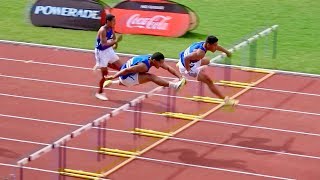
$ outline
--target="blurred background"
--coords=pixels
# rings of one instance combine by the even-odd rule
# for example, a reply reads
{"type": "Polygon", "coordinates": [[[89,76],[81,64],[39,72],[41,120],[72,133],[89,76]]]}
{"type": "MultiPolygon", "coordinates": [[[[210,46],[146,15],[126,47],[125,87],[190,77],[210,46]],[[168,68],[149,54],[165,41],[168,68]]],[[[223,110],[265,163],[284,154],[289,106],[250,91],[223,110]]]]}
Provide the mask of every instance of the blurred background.
{"type": "MultiPolygon", "coordinates": [[[[273,34],[265,38],[261,38],[257,43],[258,58],[256,62],[255,66],[259,67],[320,74],[319,50],[320,42],[320,2],[312,0],[293,0],[287,1],[271,0],[267,1],[253,0],[238,0],[240,1],[228,0],[221,1],[213,0],[181,0],[176,2],[185,6],[191,9],[197,14],[199,19],[198,26],[192,30],[179,37],[171,37],[148,35],[143,35],[125,34],[122,41],[119,46],[116,52],[136,54],[149,54],[155,51],[162,51],[167,57],[177,59],[179,52],[183,50],[193,42],[204,40],[206,36],[211,34],[217,36],[221,45],[227,48],[231,48],[238,43],[242,42],[256,33],[261,31],[274,25],[279,25],[277,36],[277,58],[272,60],[272,52],[273,34]]],[[[0,39],[73,47],[88,49],[94,49],[96,31],[88,31],[56,28],[40,27],[33,26],[30,22],[30,8],[37,1],[31,0],[14,0],[10,1],[3,1],[0,10],[0,39]]],[[[250,47],[248,46],[239,51],[234,57],[231,63],[245,65],[251,64],[248,59],[250,55],[250,47]]],[[[112,0],[103,0],[108,6],[113,7],[122,1],[112,0]]],[[[220,53],[206,53],[210,57],[215,57],[220,53]]],[[[218,63],[225,63],[223,60],[218,63]]]]}

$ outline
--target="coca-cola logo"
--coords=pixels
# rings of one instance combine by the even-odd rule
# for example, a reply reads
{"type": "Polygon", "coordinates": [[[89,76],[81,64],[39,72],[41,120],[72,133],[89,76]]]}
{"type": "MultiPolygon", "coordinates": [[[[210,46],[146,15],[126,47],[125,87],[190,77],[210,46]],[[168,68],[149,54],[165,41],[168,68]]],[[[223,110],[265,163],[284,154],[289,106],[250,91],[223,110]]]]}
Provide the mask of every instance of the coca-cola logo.
{"type": "Polygon", "coordinates": [[[126,26],[129,28],[137,28],[148,29],[163,30],[167,30],[169,25],[169,20],[173,18],[169,16],[157,15],[156,15],[152,17],[141,17],[141,15],[139,14],[135,14],[131,16],[127,19],[126,26]]]}
{"type": "Polygon", "coordinates": [[[169,1],[165,0],[124,0],[119,3],[111,9],[111,13],[117,17],[117,22],[115,26],[115,31],[119,33],[128,34],[143,34],[164,36],[171,37],[180,37],[188,31],[191,22],[189,13],[187,8],[174,2],[169,1]]]}

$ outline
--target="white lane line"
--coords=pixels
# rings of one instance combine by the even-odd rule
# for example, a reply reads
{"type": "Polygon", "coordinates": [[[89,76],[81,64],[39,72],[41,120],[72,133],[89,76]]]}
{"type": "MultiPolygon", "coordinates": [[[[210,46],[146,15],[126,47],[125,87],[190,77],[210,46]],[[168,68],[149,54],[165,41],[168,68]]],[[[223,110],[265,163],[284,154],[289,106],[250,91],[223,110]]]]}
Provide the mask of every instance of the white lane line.
{"type": "MultiPolygon", "coordinates": [[[[294,110],[286,109],[274,108],[262,106],[258,106],[246,104],[241,104],[240,102],[239,106],[246,107],[254,108],[259,109],[264,109],[278,111],[296,113],[305,114],[318,116],[320,115],[319,113],[309,112],[294,110]]],[[[69,83],[53,81],[44,80],[31,78],[18,77],[14,76],[0,75],[0,77],[5,77],[10,78],[27,80],[34,81],[50,83],[67,85],[74,86],[84,87],[89,88],[97,88],[94,86],[90,86],[86,85],[69,83]]],[[[133,93],[142,94],[146,95],[147,93],[145,92],[135,91],[116,89],[111,89],[111,88],[109,89],[115,91],[128,92],[133,93]]],[[[100,106],[88,105],[80,104],[76,103],[66,102],[66,104],[80,105],[87,106],[95,107],[99,107],[100,106]]],[[[169,97],[167,96],[168,95],[155,93],[154,95],[156,96],[169,97]]],[[[187,99],[186,97],[176,96],[168,96],[170,97],[174,97],[182,99],[187,99]]],[[[37,98],[33,98],[29,97],[29,99],[39,100],[43,100],[45,101],[46,99],[37,98]]],[[[65,101],[48,100],[46,101],[57,102],[61,103],[65,101]]],[[[17,97],[24,98],[21,96],[15,95],[11,95],[17,97]]],[[[9,93],[8,96],[10,96],[9,93]]],[[[111,108],[106,108],[109,109],[111,108]]],[[[0,94],[1,96],[1,92],[0,94]]]]}
{"type": "MultiPolygon", "coordinates": [[[[280,154],[284,155],[300,157],[314,159],[320,160],[320,157],[316,156],[306,155],[302,154],[292,153],[281,151],[270,150],[257,148],[242,146],[228,144],[222,143],[212,142],[199,140],[183,138],[181,137],[169,137],[169,139],[180,141],[190,142],[194,143],[210,145],[227,147],[232,148],[243,149],[247,150],[265,152],[275,154],[280,154]]],[[[123,130],[108,128],[101,128],[101,129],[109,131],[131,134],[132,135],[131,131],[127,130],[123,130]]],[[[17,140],[17,141],[27,143],[41,145],[51,145],[46,143],[41,143],[30,141],[21,140],[17,140]]],[[[27,120],[39,121],[33,118],[28,118],[13,116],[7,116],[7,115],[4,117],[9,117],[27,120]]],[[[52,123],[57,124],[61,124],[58,122],[51,121],[45,120],[39,120],[42,122],[52,123]]],[[[9,140],[14,141],[15,139],[8,138],[4,138],[4,140],[9,140]]],[[[82,127],[84,125],[80,125],[77,124],[73,125],[72,126],[82,127]]],[[[76,150],[81,150],[86,151],[86,150],[79,148],[76,150]]],[[[75,147],[70,147],[70,149],[75,149],[75,147]]],[[[63,123],[63,125],[69,125],[64,123],[63,123]]],[[[99,129],[98,127],[94,127],[94,128],[99,129]]],[[[97,151],[92,151],[95,152],[97,151]]]]}
{"type": "MultiPolygon", "coordinates": [[[[308,132],[297,131],[285,129],[274,128],[262,126],[247,125],[245,124],[235,123],[218,120],[206,119],[201,119],[200,122],[203,122],[215,124],[220,124],[233,126],[237,126],[249,128],[261,129],[271,131],[277,131],[281,132],[297,134],[302,135],[306,135],[311,136],[320,137],[320,134],[316,133],[312,133],[308,132]]],[[[33,118],[19,116],[4,114],[0,114],[0,116],[5,117],[20,119],[32,121],[36,121],[40,122],[57,124],[61,125],[74,126],[80,127],[84,125],[82,124],[78,124],[62,122],[33,118]]],[[[159,116],[163,116],[161,115],[156,113],[152,113],[146,112],[141,111],[142,114],[146,114],[145,113],[152,115],[159,116]]],[[[126,110],[133,113],[137,112],[139,111],[136,111],[126,110]]],[[[106,129],[109,130],[113,130],[111,129],[106,129]]],[[[122,130],[118,130],[116,131],[120,131],[122,130]]]]}
{"type": "MultiPolygon", "coordinates": [[[[19,62],[23,62],[30,61],[30,63],[46,65],[62,67],[78,69],[88,70],[92,70],[92,68],[83,67],[75,66],[65,65],[61,64],[49,63],[42,62],[31,60],[11,59],[13,58],[1,58],[0,56],[0,60],[14,61],[19,62]]],[[[320,97],[320,94],[308,93],[300,92],[285,90],[273,89],[269,88],[255,87],[251,87],[251,89],[261,90],[275,92],[285,93],[296,94],[311,96],[316,96],[320,97]]],[[[171,77],[158,76],[160,77],[168,79],[176,79],[171,77]]],[[[187,81],[194,82],[198,82],[198,81],[190,79],[187,81]]],[[[117,71],[110,70],[110,72],[115,72],[117,71]]]]}
{"type": "Polygon", "coordinates": [[[276,111],[288,112],[292,113],[296,113],[309,115],[320,116],[320,113],[309,112],[294,110],[285,109],[275,108],[260,106],[251,105],[243,104],[238,104],[239,106],[253,108],[260,109],[264,109],[276,111]]]}
{"type": "MultiPolygon", "coordinates": [[[[250,175],[255,176],[270,178],[276,179],[287,180],[291,180],[291,178],[281,177],[277,176],[273,176],[264,174],[254,173],[244,171],[240,171],[223,168],[218,168],[209,166],[205,166],[193,164],[179,162],[166,160],[158,159],[147,157],[137,156],[136,158],[138,159],[155,162],[161,163],[178,165],[183,166],[193,167],[197,168],[213,170],[229,172],[234,173],[250,175]]],[[[97,153],[96,151],[87,149],[78,148],[70,147],[66,147],[66,148],[70,149],[97,153]]],[[[28,142],[23,140],[18,140],[7,138],[0,137],[0,139],[3,139],[12,141],[23,142],[28,142]]],[[[35,144],[36,142],[32,143],[35,144]]],[[[15,166],[18,167],[20,166],[15,166]]],[[[26,168],[28,168],[27,166],[26,168]]],[[[53,172],[55,172],[54,170],[53,172]]]]}
{"type": "MultiPolygon", "coordinates": [[[[61,46],[49,45],[40,44],[27,42],[23,42],[7,40],[0,40],[0,43],[12,44],[16,44],[24,46],[34,47],[38,47],[52,49],[57,49],[71,51],[77,52],[94,53],[94,50],[83,49],[79,48],[65,47],[61,46]]],[[[320,75],[318,74],[305,73],[289,71],[280,70],[272,69],[255,68],[255,69],[260,70],[270,70],[279,73],[287,74],[292,75],[296,75],[312,77],[320,77],[320,75]]],[[[226,67],[230,67],[241,68],[245,67],[246,69],[246,66],[229,65],[223,64],[212,63],[208,64],[211,66],[226,67]]],[[[137,56],[137,54],[121,53],[116,53],[121,56],[130,57],[137,56]]],[[[166,58],[166,61],[177,62],[178,62],[178,59],[172,58],[166,58]]],[[[250,68],[252,67],[247,67],[250,68]]]]}
{"type": "MultiPolygon", "coordinates": [[[[55,100],[42,98],[39,98],[27,96],[14,95],[12,94],[0,93],[0,96],[4,96],[11,97],[27,99],[43,101],[58,103],[72,105],[82,106],[89,107],[106,109],[110,109],[114,110],[116,108],[114,108],[103,106],[94,105],[86,104],[72,102],[55,100]]],[[[263,109],[277,111],[283,112],[287,112],[301,114],[312,115],[316,116],[320,116],[320,114],[318,113],[309,112],[293,110],[284,109],[267,107],[262,106],[258,106],[243,104],[238,104],[238,106],[253,108],[258,109],[263,109]]]]}
{"type": "Polygon", "coordinates": [[[163,90],[165,88],[160,86],[153,89],[146,94],[148,95],[142,95],[121,106],[116,108],[110,112],[105,114],[98,118],[79,128],[75,130],[71,133],[64,136],[59,139],[52,144],[48,145],[37,151],[33,153],[27,157],[22,159],[17,162],[20,165],[25,165],[31,161],[35,160],[44,154],[49,152],[58,147],[61,146],[68,141],[74,138],[96,126],[99,124],[108,120],[112,117],[117,115],[118,114],[122,111],[124,111],[130,108],[133,104],[143,100],[151,96],[155,93],[163,90]]]}
{"type": "MultiPolygon", "coordinates": [[[[43,172],[55,174],[61,174],[57,171],[54,171],[45,169],[30,167],[24,166],[26,167],[22,167],[25,169],[30,170],[43,172]]],[[[12,167],[16,168],[20,168],[20,166],[12,164],[2,163],[0,163],[0,166],[12,167]]],[[[109,179],[103,178],[99,178],[99,180],[111,180],[109,179]]]]}

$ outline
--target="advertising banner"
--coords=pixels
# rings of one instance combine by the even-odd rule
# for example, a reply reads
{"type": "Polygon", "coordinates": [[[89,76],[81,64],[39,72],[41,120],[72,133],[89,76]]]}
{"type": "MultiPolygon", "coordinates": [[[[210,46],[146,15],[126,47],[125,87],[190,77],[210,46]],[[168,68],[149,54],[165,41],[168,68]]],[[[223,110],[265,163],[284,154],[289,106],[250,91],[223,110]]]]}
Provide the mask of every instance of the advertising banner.
{"type": "Polygon", "coordinates": [[[32,7],[30,13],[31,21],[33,25],[38,26],[54,27],[75,29],[86,30],[98,30],[101,25],[105,23],[106,10],[110,8],[99,1],[93,0],[38,0],[32,7]]]}
{"type": "Polygon", "coordinates": [[[116,32],[126,34],[144,34],[153,35],[174,37],[178,37],[183,35],[189,30],[194,29],[197,25],[198,19],[194,12],[189,8],[171,1],[157,0],[126,0],[128,1],[123,1],[114,6],[111,10],[111,13],[115,15],[117,20],[116,26],[115,28],[116,32]]]}

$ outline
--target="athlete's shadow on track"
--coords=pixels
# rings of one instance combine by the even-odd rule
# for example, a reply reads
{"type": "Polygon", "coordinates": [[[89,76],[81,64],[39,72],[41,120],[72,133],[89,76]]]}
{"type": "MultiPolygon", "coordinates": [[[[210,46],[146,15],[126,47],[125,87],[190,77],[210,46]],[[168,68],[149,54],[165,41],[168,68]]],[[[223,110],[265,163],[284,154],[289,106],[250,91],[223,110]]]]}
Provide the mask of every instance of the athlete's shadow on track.
{"type": "Polygon", "coordinates": [[[8,149],[0,148],[0,157],[4,157],[12,159],[16,159],[16,158],[20,157],[20,154],[17,153],[8,149]]]}
{"type": "Polygon", "coordinates": [[[157,151],[165,154],[172,153],[180,153],[178,157],[183,163],[205,166],[216,168],[235,169],[241,170],[249,172],[254,172],[254,171],[248,168],[247,169],[246,161],[242,160],[236,160],[238,159],[232,160],[212,159],[206,158],[201,156],[201,154],[199,155],[196,151],[190,150],[192,149],[178,148],[180,149],[166,150],[155,150],[157,151]]]}
{"type": "MultiPolygon", "coordinates": [[[[236,134],[232,134],[232,137],[235,138],[245,139],[246,140],[237,143],[236,145],[241,146],[252,148],[268,150],[275,151],[290,153],[297,154],[305,154],[304,152],[298,151],[290,150],[295,139],[296,138],[290,138],[282,145],[268,145],[267,143],[271,142],[271,139],[264,138],[250,137],[240,136],[236,134]]],[[[274,154],[274,152],[266,152],[260,151],[248,150],[248,152],[259,155],[267,155],[274,154]]]]}

